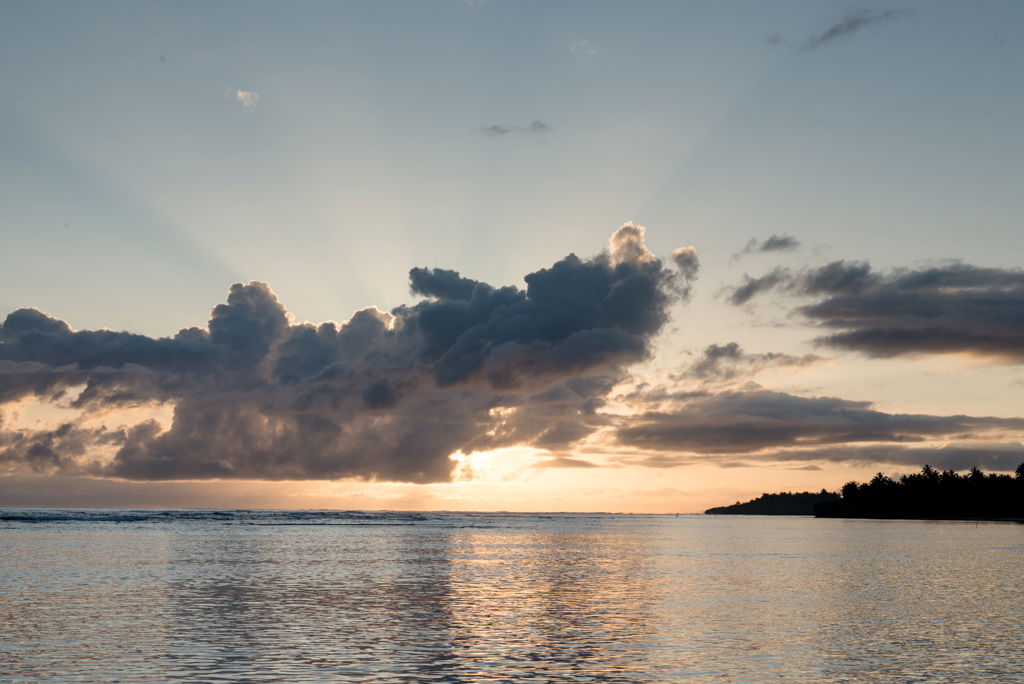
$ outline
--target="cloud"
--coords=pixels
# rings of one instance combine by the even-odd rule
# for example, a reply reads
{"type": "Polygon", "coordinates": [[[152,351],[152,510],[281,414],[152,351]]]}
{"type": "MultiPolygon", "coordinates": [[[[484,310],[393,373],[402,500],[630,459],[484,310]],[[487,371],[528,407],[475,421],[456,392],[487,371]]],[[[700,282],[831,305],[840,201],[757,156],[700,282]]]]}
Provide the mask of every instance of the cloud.
{"type": "Polygon", "coordinates": [[[251,109],[259,105],[260,96],[258,93],[241,89],[229,88],[226,94],[227,98],[237,103],[246,109],[251,109]]]}
{"type": "Polygon", "coordinates": [[[481,132],[490,137],[497,137],[512,134],[538,135],[549,131],[551,127],[543,121],[535,120],[526,125],[503,125],[493,124],[480,128],[481,132]]]}
{"type": "Polygon", "coordinates": [[[1024,363],[1024,270],[979,267],[956,262],[915,269],[897,269],[888,273],[879,273],[863,262],[836,261],[824,266],[798,271],[776,269],[759,278],[744,277],[744,282],[733,290],[728,299],[735,304],[742,304],[757,296],[773,290],[818,301],[796,308],[796,313],[817,326],[836,331],[820,336],[817,341],[825,346],[856,351],[875,357],[891,357],[900,355],[963,352],[1011,363],[1024,363]]]}
{"type": "Polygon", "coordinates": [[[720,345],[714,343],[706,347],[699,358],[682,372],[676,379],[692,378],[705,383],[721,383],[747,379],[770,367],[805,367],[823,361],[822,357],[811,354],[797,356],[774,352],[752,354],[745,352],[736,341],[720,345]]]}
{"type": "Polygon", "coordinates": [[[800,241],[793,236],[773,234],[762,242],[755,238],[751,238],[746,244],[743,249],[733,255],[732,259],[737,260],[746,255],[757,253],[782,252],[794,251],[801,245],[800,241]]]}
{"type": "Polygon", "coordinates": [[[672,259],[680,273],[681,277],[679,284],[678,292],[685,300],[691,296],[693,285],[697,278],[700,268],[699,259],[695,247],[691,246],[676,248],[672,253],[672,259]]]}
{"type": "Polygon", "coordinates": [[[371,307],[357,312],[345,323],[295,324],[268,284],[258,282],[232,285],[226,301],[213,307],[207,326],[183,329],[172,337],[156,338],[109,330],[76,330],[60,319],[27,307],[9,314],[0,329],[0,404],[31,399],[58,403],[79,417],[57,428],[0,426],[0,463],[6,472],[44,472],[146,480],[231,478],[264,479],[356,478],[417,482],[448,481],[455,465],[448,455],[521,444],[560,450],[608,424],[599,409],[631,364],[649,357],[652,339],[667,322],[669,307],[690,275],[662,263],[644,246],[644,228],[630,223],[615,231],[608,250],[588,260],[572,255],[525,276],[526,287],[495,287],[445,269],[412,268],[409,287],[424,300],[386,312],[371,307]],[[120,423],[125,408],[159,406],[174,411],[169,426],[153,420],[120,423]]]}
{"type": "Polygon", "coordinates": [[[789,271],[782,268],[777,268],[765,275],[757,278],[752,278],[744,273],[742,284],[733,289],[727,300],[736,305],[744,304],[757,295],[777,287],[788,280],[789,271]]]}
{"type": "Polygon", "coordinates": [[[651,262],[656,260],[655,256],[648,249],[645,244],[645,227],[636,225],[632,222],[628,222],[615,231],[609,240],[609,254],[613,267],[621,263],[638,262],[651,262]]]}
{"type": "Polygon", "coordinates": [[[569,45],[568,50],[572,54],[580,56],[591,56],[597,54],[599,50],[599,45],[588,40],[577,40],[569,45]]]}
{"type": "Polygon", "coordinates": [[[850,10],[842,20],[834,24],[820,34],[811,37],[804,45],[804,49],[813,50],[842,37],[848,37],[868,26],[884,24],[898,19],[907,18],[910,14],[910,10],[900,9],[858,8],[850,10]]]}
{"type": "Polygon", "coordinates": [[[779,235],[773,234],[761,244],[758,249],[762,252],[779,251],[790,251],[799,247],[800,243],[795,237],[787,235],[779,235]]]}
{"type": "MultiPolygon", "coordinates": [[[[910,446],[901,444],[863,445],[843,445],[806,449],[781,449],[727,456],[721,460],[712,460],[715,466],[726,468],[747,468],[800,463],[806,464],[788,466],[789,470],[821,471],[825,469],[819,463],[858,466],[889,466],[918,468],[929,465],[940,470],[964,470],[975,467],[988,471],[1013,472],[1024,460],[1024,445],[1019,442],[999,443],[956,443],[940,446],[910,446]]],[[[618,456],[615,460],[619,464],[666,469],[708,463],[710,459],[706,455],[684,454],[648,453],[618,456]]]]}
{"type": "Polygon", "coordinates": [[[586,460],[564,456],[556,456],[553,458],[536,462],[529,467],[534,468],[543,469],[552,468],[594,468],[598,466],[591,462],[586,460]]]}
{"type": "Polygon", "coordinates": [[[111,431],[104,427],[89,429],[71,422],[60,425],[53,430],[28,432],[18,431],[0,431],[0,473],[18,472],[43,473],[56,471],[78,472],[76,458],[83,455],[91,447],[115,443],[124,438],[120,431],[111,431]]]}
{"type": "Polygon", "coordinates": [[[705,455],[722,454],[732,457],[771,449],[819,447],[864,442],[883,442],[901,444],[940,439],[955,439],[1024,430],[1024,418],[977,417],[960,415],[938,416],[915,414],[891,414],[873,409],[869,402],[851,401],[833,397],[802,397],[775,391],[757,389],[741,391],[729,391],[690,399],[658,411],[648,411],[616,429],[616,440],[621,445],[656,451],[688,452],[705,455]]]}
{"type": "Polygon", "coordinates": [[[781,450],[764,454],[760,458],[782,461],[803,461],[812,460],[820,462],[863,465],[872,464],[887,464],[918,467],[929,465],[940,470],[965,470],[975,466],[984,470],[1013,471],[1024,459],[1024,445],[1019,442],[989,443],[961,443],[955,442],[939,447],[926,447],[895,444],[864,446],[841,446],[822,449],[794,450],[781,450]]]}

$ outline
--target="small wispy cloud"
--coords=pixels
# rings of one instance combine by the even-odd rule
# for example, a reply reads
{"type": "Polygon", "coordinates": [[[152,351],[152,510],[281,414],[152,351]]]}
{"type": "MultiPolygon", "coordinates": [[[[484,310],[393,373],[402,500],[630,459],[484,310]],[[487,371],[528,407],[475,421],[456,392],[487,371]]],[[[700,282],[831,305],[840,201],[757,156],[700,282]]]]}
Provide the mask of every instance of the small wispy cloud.
{"type": "Polygon", "coordinates": [[[672,377],[676,379],[694,379],[706,384],[735,384],[749,379],[769,368],[804,368],[828,360],[813,354],[798,356],[775,352],[759,353],[749,353],[743,350],[737,342],[730,342],[725,344],[712,344],[706,347],[700,357],[680,374],[672,377]]]}
{"type": "Polygon", "coordinates": [[[572,54],[580,56],[590,56],[598,53],[600,45],[585,39],[575,41],[569,45],[568,50],[572,54]]]}
{"type": "Polygon", "coordinates": [[[257,92],[233,88],[228,88],[225,95],[226,99],[233,101],[246,109],[253,109],[259,104],[260,96],[257,92]]]}
{"type": "Polygon", "coordinates": [[[797,238],[789,235],[784,235],[773,234],[763,241],[752,237],[741,250],[733,254],[731,258],[734,262],[746,255],[757,253],[780,252],[786,252],[793,251],[799,248],[801,244],[797,238]]]}
{"type": "Polygon", "coordinates": [[[844,36],[850,36],[868,26],[887,23],[891,21],[908,17],[912,13],[908,10],[902,9],[859,8],[848,11],[843,20],[833,25],[822,33],[812,37],[804,44],[804,49],[813,50],[844,36]]]}
{"type": "Polygon", "coordinates": [[[587,460],[558,455],[553,458],[534,463],[529,467],[538,469],[557,468],[594,468],[599,466],[587,460]]]}
{"type": "Polygon", "coordinates": [[[535,120],[526,125],[503,125],[493,124],[480,128],[481,132],[490,137],[496,137],[518,133],[536,135],[549,131],[551,127],[543,121],[535,120]]]}

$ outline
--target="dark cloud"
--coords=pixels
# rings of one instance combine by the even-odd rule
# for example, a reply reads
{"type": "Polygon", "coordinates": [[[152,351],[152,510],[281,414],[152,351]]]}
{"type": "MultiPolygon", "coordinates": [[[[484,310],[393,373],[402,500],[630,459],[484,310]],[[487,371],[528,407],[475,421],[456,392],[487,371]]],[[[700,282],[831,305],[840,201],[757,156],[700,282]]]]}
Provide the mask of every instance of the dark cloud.
{"type": "MultiPolygon", "coordinates": [[[[860,445],[839,445],[817,448],[776,449],[728,456],[725,460],[713,459],[714,465],[724,468],[745,468],[762,467],[768,464],[780,465],[800,463],[806,464],[789,466],[791,470],[822,471],[823,467],[819,463],[859,466],[889,466],[918,469],[926,464],[941,470],[964,470],[975,467],[988,471],[1013,472],[1024,459],[1024,444],[1017,442],[1000,443],[955,443],[939,447],[900,444],[860,445]]],[[[654,453],[617,456],[614,461],[625,465],[660,468],[672,468],[708,463],[709,459],[706,455],[654,453]]]]}
{"type": "Polygon", "coordinates": [[[777,268],[762,277],[753,278],[744,273],[744,282],[732,291],[728,298],[730,302],[736,305],[742,305],[761,293],[777,287],[787,281],[788,270],[781,268],[777,268]]]}
{"type": "Polygon", "coordinates": [[[650,411],[630,420],[629,424],[616,429],[617,440],[622,445],[650,450],[736,455],[771,449],[847,444],[861,442],[911,443],[937,439],[960,439],[1010,430],[1024,430],[1024,419],[964,416],[938,416],[915,414],[892,414],[872,409],[868,402],[850,401],[832,397],[803,397],[767,390],[723,392],[682,402],[664,411],[650,411]]]}
{"type": "Polygon", "coordinates": [[[769,367],[804,367],[822,361],[822,357],[811,354],[797,356],[775,352],[761,353],[746,353],[737,342],[722,344],[712,344],[706,347],[699,358],[682,372],[676,379],[692,378],[705,383],[718,383],[746,379],[769,367]]]}
{"type": "Polygon", "coordinates": [[[0,339],[6,340],[15,338],[20,334],[35,332],[54,334],[67,334],[71,332],[70,326],[65,322],[50,316],[34,308],[21,308],[8,315],[0,331],[0,339]]]}
{"type": "Polygon", "coordinates": [[[88,372],[83,371],[76,374],[65,369],[56,369],[41,363],[29,362],[0,361],[0,376],[3,380],[0,384],[0,405],[16,401],[24,397],[42,397],[49,401],[56,401],[64,397],[66,387],[79,384],[84,384],[89,376],[88,372]]]}
{"type": "Polygon", "coordinates": [[[526,125],[503,125],[493,124],[480,128],[481,132],[490,137],[497,137],[512,134],[520,134],[537,135],[549,131],[551,127],[543,121],[535,120],[526,125]]]}
{"type": "Polygon", "coordinates": [[[265,358],[274,344],[288,327],[287,314],[276,296],[265,283],[254,282],[247,285],[235,284],[230,289],[227,303],[219,304],[213,308],[208,326],[210,341],[214,347],[222,350],[233,361],[246,364],[259,363],[265,358]]]}
{"type": "Polygon", "coordinates": [[[700,266],[696,249],[692,246],[676,248],[672,253],[672,258],[681,276],[678,291],[683,298],[689,298],[692,293],[692,288],[698,274],[700,266]]]}
{"type": "Polygon", "coordinates": [[[792,236],[773,234],[763,241],[763,242],[755,238],[751,238],[746,244],[743,249],[733,255],[731,259],[736,260],[748,254],[776,252],[784,252],[793,251],[799,248],[801,244],[799,240],[792,236]]]}
{"type": "Polygon", "coordinates": [[[51,430],[29,431],[4,431],[0,424],[0,473],[8,474],[14,472],[46,473],[56,471],[75,473],[80,471],[77,460],[92,447],[116,443],[123,439],[123,433],[105,428],[85,428],[68,421],[51,430]]]}
{"type": "Polygon", "coordinates": [[[78,411],[80,419],[54,429],[0,425],[0,464],[8,471],[68,473],[146,480],[223,478],[290,479],[355,477],[378,480],[424,482],[449,480],[453,469],[452,453],[521,444],[560,450],[608,423],[598,410],[614,385],[625,377],[625,367],[650,355],[650,340],[667,321],[669,305],[697,273],[695,257],[679,270],[667,267],[643,246],[643,228],[628,223],[613,235],[608,250],[589,260],[572,255],[526,276],[526,288],[495,287],[444,269],[412,269],[409,284],[425,300],[387,312],[364,308],[342,324],[291,324],[288,313],[265,283],[234,284],[225,302],[214,307],[206,328],[188,328],[166,339],[112,331],[75,331],[61,320],[30,308],[9,314],[0,331],[0,403],[34,397],[78,411]],[[154,405],[174,408],[169,426],[152,420],[120,426],[125,408],[154,405]]]}
{"type": "Polygon", "coordinates": [[[817,339],[822,345],[856,351],[875,357],[890,357],[904,354],[966,352],[1016,363],[1024,362],[1024,270],[989,268],[953,263],[916,269],[899,269],[887,274],[877,273],[866,263],[837,261],[821,267],[796,272],[779,268],[759,278],[745,277],[745,281],[731,292],[730,301],[739,305],[767,291],[775,290],[802,297],[817,298],[815,303],[797,307],[797,313],[819,326],[835,330],[817,339]]]}
{"type": "Polygon", "coordinates": [[[862,465],[875,464],[887,464],[918,468],[928,464],[940,470],[963,470],[975,467],[988,471],[1012,471],[1024,461],[1024,444],[1017,442],[1002,443],[954,443],[939,447],[910,446],[897,444],[862,446],[841,446],[822,449],[794,450],[781,450],[760,455],[764,458],[779,461],[813,461],[862,465]]]}
{"type": "Polygon", "coordinates": [[[777,235],[773,234],[768,238],[759,246],[758,251],[764,252],[781,251],[791,251],[797,249],[801,243],[795,237],[787,235],[777,235]]]}
{"type": "Polygon", "coordinates": [[[869,265],[863,262],[848,262],[840,260],[826,265],[817,269],[806,271],[796,283],[797,289],[803,294],[810,295],[852,293],[860,292],[876,283],[878,279],[869,265]]]}
{"type": "Polygon", "coordinates": [[[700,359],[694,362],[683,374],[701,379],[728,375],[729,371],[721,367],[726,364],[733,365],[742,358],[743,353],[738,343],[731,342],[723,345],[713,344],[706,347],[700,359]]]}
{"type": "Polygon", "coordinates": [[[442,299],[459,300],[471,300],[474,292],[480,283],[463,277],[456,271],[444,269],[413,268],[410,272],[410,289],[415,294],[442,299]]]}
{"type": "Polygon", "coordinates": [[[820,34],[811,37],[804,45],[804,49],[809,50],[816,49],[839,38],[850,36],[867,26],[883,24],[899,19],[906,18],[911,14],[908,10],[902,9],[859,8],[850,10],[842,20],[836,23],[820,34]]]}
{"type": "MultiPolygon", "coordinates": [[[[0,361],[37,362],[52,367],[74,364],[83,370],[99,367],[120,368],[128,364],[140,364],[152,369],[199,370],[210,367],[217,353],[207,340],[195,340],[187,332],[181,338],[167,339],[154,339],[140,335],[106,330],[92,331],[73,331],[67,323],[33,309],[19,309],[7,316],[0,330],[0,361]]],[[[4,386],[0,385],[0,396],[4,386]]]]}
{"type": "Polygon", "coordinates": [[[733,304],[740,305],[761,294],[773,290],[804,296],[860,292],[880,282],[880,276],[872,271],[870,265],[864,262],[850,262],[843,260],[838,260],[820,267],[798,271],[779,266],[761,277],[754,277],[744,274],[743,283],[732,290],[728,300],[733,304]]]}

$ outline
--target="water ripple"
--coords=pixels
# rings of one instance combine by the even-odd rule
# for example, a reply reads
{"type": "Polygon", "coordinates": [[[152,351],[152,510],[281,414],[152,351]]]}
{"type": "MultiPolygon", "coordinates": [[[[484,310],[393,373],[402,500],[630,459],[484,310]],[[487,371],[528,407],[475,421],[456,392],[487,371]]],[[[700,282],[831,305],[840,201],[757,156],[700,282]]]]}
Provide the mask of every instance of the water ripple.
{"type": "Polygon", "coordinates": [[[1009,681],[1024,673],[1024,593],[1019,580],[1024,551],[1024,527],[1014,525],[701,517],[214,511],[185,512],[115,511],[87,512],[7,511],[0,532],[0,676],[4,681],[245,682],[563,682],[764,681],[1009,681]]]}

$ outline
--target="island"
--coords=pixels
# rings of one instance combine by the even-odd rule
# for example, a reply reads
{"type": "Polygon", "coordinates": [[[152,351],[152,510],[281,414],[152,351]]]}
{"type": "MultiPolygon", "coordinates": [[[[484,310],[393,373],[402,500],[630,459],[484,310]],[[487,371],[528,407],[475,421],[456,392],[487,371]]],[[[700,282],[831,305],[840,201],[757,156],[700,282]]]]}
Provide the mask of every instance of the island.
{"type": "Polygon", "coordinates": [[[816,505],[820,503],[832,502],[840,500],[840,494],[823,490],[817,493],[811,492],[798,492],[766,493],[753,500],[732,505],[712,508],[705,511],[706,514],[772,515],[814,515],[816,505]]]}
{"type": "Polygon", "coordinates": [[[1012,520],[1024,522],[1024,462],[1012,474],[983,473],[977,466],[962,474],[952,470],[939,471],[926,464],[919,473],[901,475],[896,479],[878,472],[868,483],[847,482],[837,494],[823,490],[817,494],[812,492],[765,494],[750,501],[733,505],[708,509],[705,514],[784,515],[812,515],[823,518],[923,519],[944,520],[1012,520]]]}

